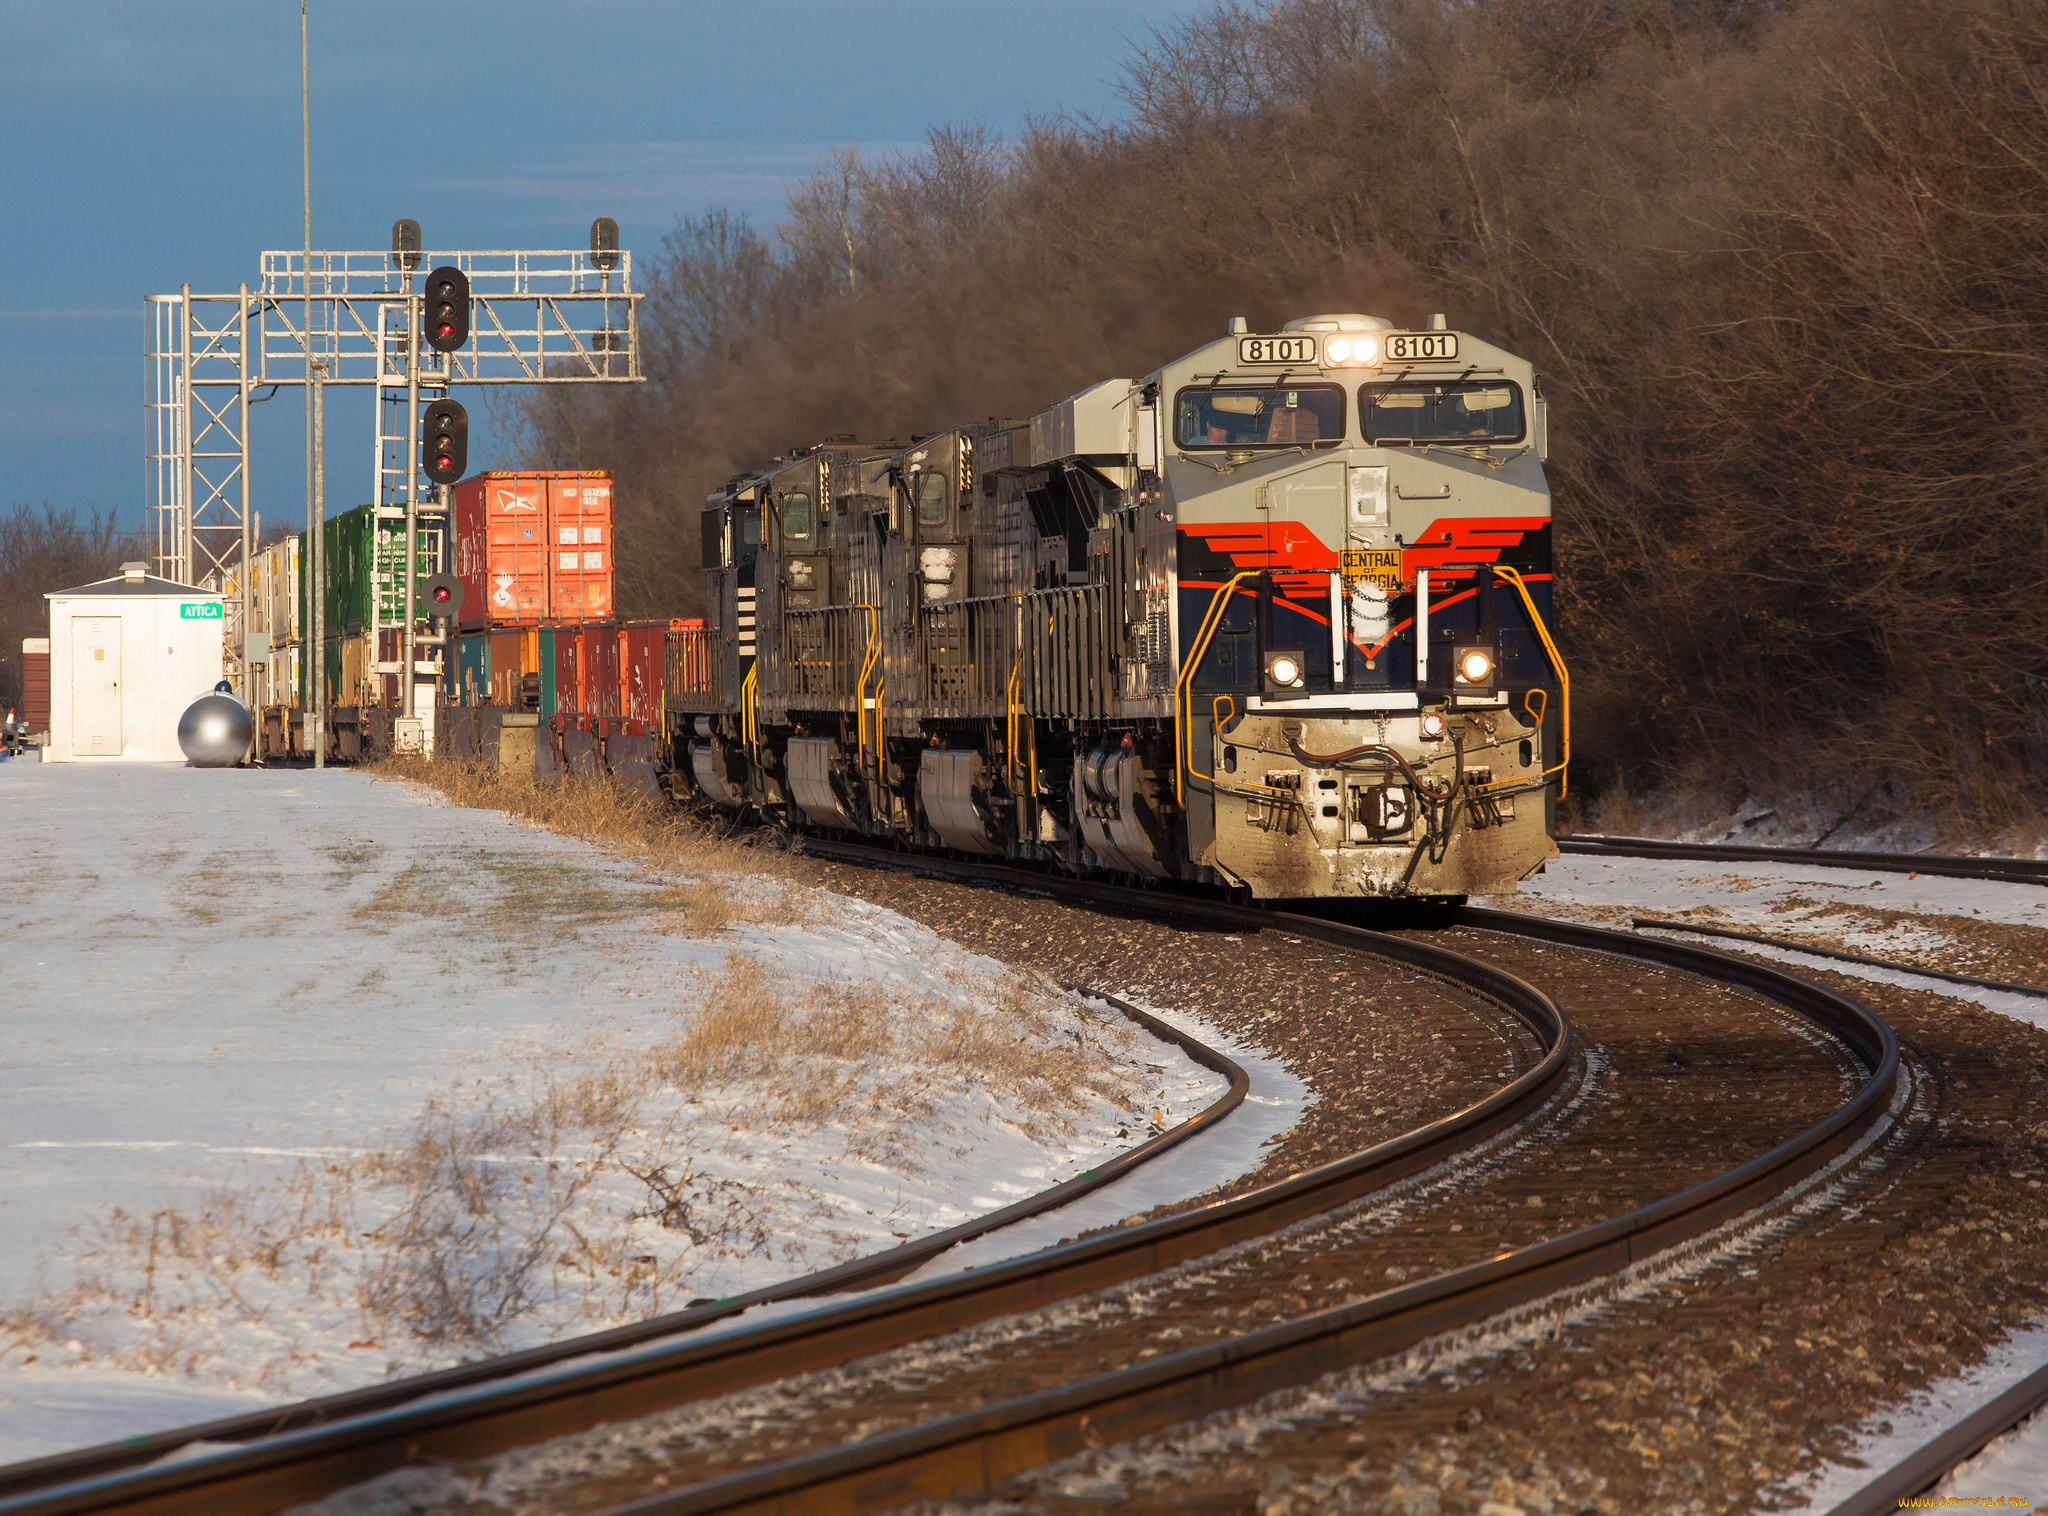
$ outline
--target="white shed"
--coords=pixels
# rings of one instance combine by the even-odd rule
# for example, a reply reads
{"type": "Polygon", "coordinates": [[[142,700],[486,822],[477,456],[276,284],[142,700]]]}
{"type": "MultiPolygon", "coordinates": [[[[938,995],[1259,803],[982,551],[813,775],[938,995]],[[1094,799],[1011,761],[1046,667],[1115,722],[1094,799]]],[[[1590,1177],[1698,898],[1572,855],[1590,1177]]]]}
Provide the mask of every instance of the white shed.
{"type": "Polygon", "coordinates": [[[144,564],[126,563],[118,577],[46,595],[50,611],[50,737],[43,761],[185,761],[178,739],[178,721],[192,702],[212,690],[223,674],[223,595],[148,575],[144,564]]]}

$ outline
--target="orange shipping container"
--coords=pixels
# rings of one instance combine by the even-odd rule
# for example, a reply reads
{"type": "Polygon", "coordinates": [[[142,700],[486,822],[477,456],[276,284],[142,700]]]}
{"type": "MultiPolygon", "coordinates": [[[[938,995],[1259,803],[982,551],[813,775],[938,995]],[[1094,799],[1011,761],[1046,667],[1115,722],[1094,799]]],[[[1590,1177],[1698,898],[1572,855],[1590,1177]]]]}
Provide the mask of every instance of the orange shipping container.
{"type": "Polygon", "coordinates": [[[609,616],[612,604],[611,480],[609,474],[594,471],[488,472],[461,482],[454,489],[455,571],[464,588],[462,625],[473,628],[489,623],[536,623],[557,619],[596,619],[609,616]]]}
{"type": "Polygon", "coordinates": [[[603,620],[613,615],[612,491],[608,474],[549,475],[551,540],[552,614],[563,619],[603,620]]]}

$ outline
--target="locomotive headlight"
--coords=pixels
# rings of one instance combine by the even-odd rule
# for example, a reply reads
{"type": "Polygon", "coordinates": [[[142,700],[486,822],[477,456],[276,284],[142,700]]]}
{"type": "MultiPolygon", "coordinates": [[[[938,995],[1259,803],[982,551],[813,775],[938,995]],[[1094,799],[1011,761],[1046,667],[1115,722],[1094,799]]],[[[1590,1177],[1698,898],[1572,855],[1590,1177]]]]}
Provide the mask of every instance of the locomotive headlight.
{"type": "Polygon", "coordinates": [[[1457,657],[1457,668],[1460,679],[1465,683],[1479,685],[1488,683],[1493,670],[1493,658],[1484,650],[1477,647],[1460,650],[1457,657]]]}
{"type": "Polygon", "coordinates": [[[1292,651],[1267,653],[1265,660],[1266,683],[1269,690],[1287,690],[1300,688],[1303,681],[1303,665],[1301,653],[1292,651]]]}
{"type": "Polygon", "coordinates": [[[1380,347],[1378,338],[1372,334],[1353,333],[1329,338],[1324,347],[1326,366],[1348,366],[1373,365],[1379,361],[1380,347]]]}

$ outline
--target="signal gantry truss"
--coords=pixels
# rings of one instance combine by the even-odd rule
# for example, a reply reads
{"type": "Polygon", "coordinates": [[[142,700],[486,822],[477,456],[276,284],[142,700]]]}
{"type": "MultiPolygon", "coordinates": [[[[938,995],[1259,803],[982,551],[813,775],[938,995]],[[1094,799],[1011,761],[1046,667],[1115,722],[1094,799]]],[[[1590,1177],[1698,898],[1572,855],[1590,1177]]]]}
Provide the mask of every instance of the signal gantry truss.
{"type": "Polygon", "coordinates": [[[643,379],[631,254],[617,248],[594,250],[412,252],[405,257],[381,251],[264,252],[259,282],[227,293],[180,292],[146,297],[145,495],[157,573],[184,583],[245,584],[254,544],[250,492],[250,408],[284,387],[308,385],[318,364],[321,385],[374,386],[378,397],[372,501],[398,515],[418,506],[418,417],[421,392],[440,396],[456,385],[632,383],[643,379]],[[440,354],[417,339],[415,269],[446,265],[460,269],[471,281],[471,336],[459,350],[440,354]]]}

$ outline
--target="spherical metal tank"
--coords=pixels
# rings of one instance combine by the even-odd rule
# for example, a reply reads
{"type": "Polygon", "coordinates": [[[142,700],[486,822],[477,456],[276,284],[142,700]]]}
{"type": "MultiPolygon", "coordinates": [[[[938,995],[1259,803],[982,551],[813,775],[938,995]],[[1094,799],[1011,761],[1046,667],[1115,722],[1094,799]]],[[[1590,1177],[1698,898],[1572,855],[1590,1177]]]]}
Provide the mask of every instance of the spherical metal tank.
{"type": "Polygon", "coordinates": [[[232,767],[246,755],[253,737],[253,719],[248,709],[232,695],[211,693],[193,703],[181,717],[178,732],[179,744],[193,767],[232,767]]]}

